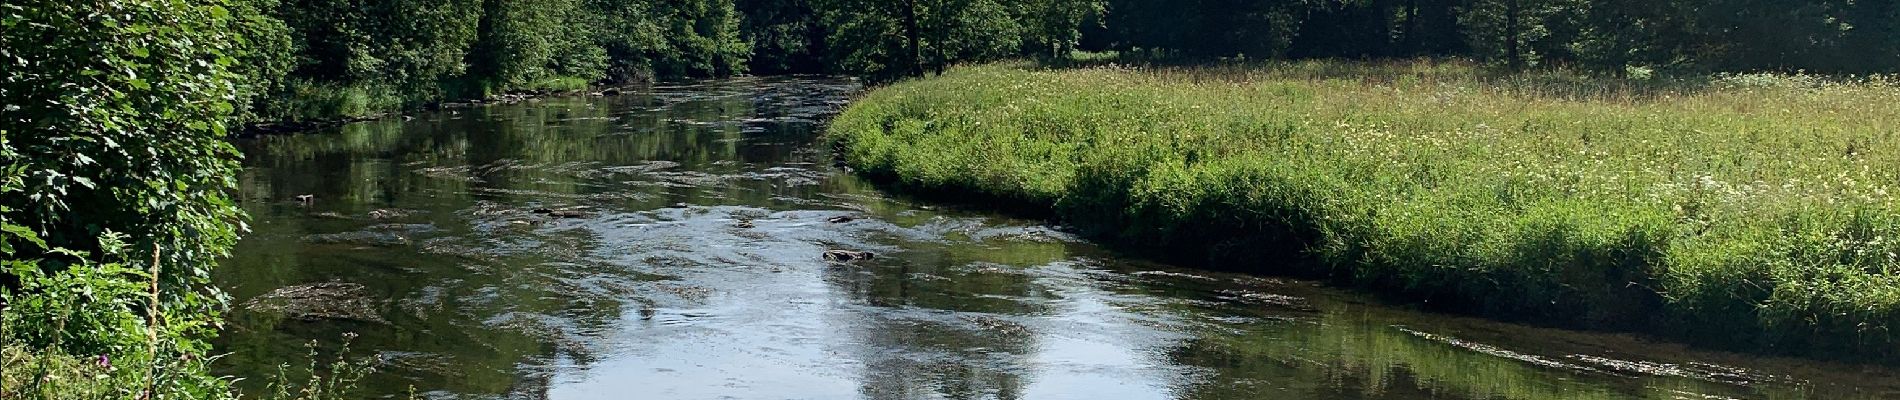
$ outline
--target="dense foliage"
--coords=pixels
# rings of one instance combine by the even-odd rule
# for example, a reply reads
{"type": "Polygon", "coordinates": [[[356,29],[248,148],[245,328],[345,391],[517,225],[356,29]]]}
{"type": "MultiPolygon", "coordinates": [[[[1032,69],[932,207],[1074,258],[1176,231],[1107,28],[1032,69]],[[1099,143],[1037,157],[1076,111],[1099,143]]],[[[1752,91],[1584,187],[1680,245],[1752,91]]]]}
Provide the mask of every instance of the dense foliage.
{"type": "Polygon", "coordinates": [[[948,65],[1023,56],[1066,58],[1072,50],[1115,50],[1127,54],[1187,60],[1222,58],[1324,58],[1472,57],[1510,66],[1579,65],[1598,70],[1645,75],[1658,71],[1750,70],[1881,71],[1900,65],[1900,7],[1891,2],[1812,0],[1772,4],[1749,0],[1690,0],[1665,2],[1557,0],[1375,0],[1355,2],[1302,2],[1114,0],[673,0],[232,0],[222,5],[231,14],[234,34],[256,50],[238,56],[232,69],[248,78],[239,84],[237,119],[254,122],[362,116],[514,91],[576,90],[591,83],[752,73],[841,73],[886,80],[940,71],[948,65]]]}
{"type": "Polygon", "coordinates": [[[241,83],[239,117],[249,122],[361,116],[516,91],[577,90],[591,83],[755,73],[836,73],[888,80],[940,71],[948,65],[1025,56],[1065,59],[1074,50],[1103,50],[1173,60],[1228,58],[1363,58],[1472,57],[1511,67],[1575,65],[1618,74],[1726,70],[1882,71],[1900,65],[1900,7],[1891,2],[1811,0],[1771,4],[1753,0],[1687,0],[1660,2],[1609,0],[1376,0],[1349,2],[1270,2],[1223,0],[448,0],[234,0],[227,4],[243,37],[256,47],[235,66],[250,79],[241,83]]]}
{"type": "Polygon", "coordinates": [[[1469,56],[1515,66],[1571,64],[1606,70],[1729,70],[1890,71],[1900,63],[1900,3],[1889,1],[1811,0],[1777,1],[1743,0],[1373,0],[1363,1],[1109,0],[1108,30],[1094,41],[1102,49],[1158,51],[1185,56],[1271,58],[1469,56]]]}
{"type": "Polygon", "coordinates": [[[1491,75],[1465,64],[1304,62],[1223,68],[1034,70],[1000,64],[957,69],[940,78],[901,83],[871,93],[836,119],[830,130],[853,166],[916,188],[986,196],[1042,207],[1099,237],[1235,270],[1327,276],[1420,297],[1453,309],[1590,326],[1659,330],[1703,343],[1766,351],[1876,358],[1900,355],[1900,243],[1900,187],[1889,168],[1900,163],[1900,148],[1888,139],[1900,123],[1900,86],[1885,76],[1845,82],[1800,75],[1729,75],[1707,81],[1626,81],[1556,73],[1491,75]]]}
{"type": "Polygon", "coordinates": [[[649,0],[462,0],[436,1],[303,0],[278,3],[272,0],[245,0],[258,14],[249,16],[264,21],[281,21],[290,40],[271,53],[288,59],[264,61],[292,66],[280,76],[257,74],[254,82],[283,81],[282,85],[259,84],[264,89],[276,89],[260,107],[262,119],[290,119],[364,115],[517,90],[578,89],[592,82],[643,79],[656,73],[668,76],[706,76],[742,72],[751,48],[739,35],[739,14],[730,0],[655,1],[649,0]]]}
{"type": "Polygon", "coordinates": [[[591,83],[755,73],[847,73],[888,79],[916,75],[957,62],[998,59],[1023,54],[1064,55],[1079,41],[1082,23],[1103,10],[1100,0],[1044,0],[1017,2],[989,0],[449,0],[445,1],[299,0],[235,0],[231,7],[241,23],[242,33],[258,47],[239,65],[250,79],[243,83],[247,122],[363,116],[513,91],[576,90],[591,83]]]}
{"type": "Polygon", "coordinates": [[[893,77],[933,72],[943,65],[1013,56],[1067,56],[1070,49],[1109,50],[1174,60],[1201,60],[1233,56],[1255,59],[1469,57],[1517,68],[1566,65],[1616,73],[1796,70],[1836,72],[1890,71],[1900,66],[1900,3],[1881,1],[1805,0],[1770,2],[1755,0],[1385,0],[1345,1],[1137,0],[892,0],[742,0],[742,32],[753,44],[759,72],[828,72],[893,77]]]}
{"type": "MultiPolygon", "coordinates": [[[[224,122],[234,116],[239,95],[233,65],[248,52],[239,22],[222,2],[195,0],[102,1],[25,0],[0,5],[0,80],[0,208],[0,298],[5,308],[0,324],[6,350],[32,349],[47,356],[69,355],[146,362],[147,384],[112,388],[115,397],[147,392],[197,396],[220,392],[222,383],[202,374],[203,340],[218,322],[222,296],[209,286],[209,270],[236,240],[239,215],[226,193],[233,188],[237,154],[225,140],[224,122]]],[[[23,368],[9,366],[6,375],[26,372],[23,368]]]]}

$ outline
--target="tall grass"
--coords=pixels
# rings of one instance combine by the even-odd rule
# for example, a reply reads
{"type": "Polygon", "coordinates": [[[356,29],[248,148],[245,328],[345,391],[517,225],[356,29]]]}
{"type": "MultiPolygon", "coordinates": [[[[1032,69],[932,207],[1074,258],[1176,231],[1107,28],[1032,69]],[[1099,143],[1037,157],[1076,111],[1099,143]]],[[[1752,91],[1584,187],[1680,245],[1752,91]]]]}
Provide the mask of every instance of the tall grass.
{"type": "Polygon", "coordinates": [[[1361,63],[1317,61],[1201,67],[1042,70],[1020,63],[963,67],[937,78],[900,83],[871,92],[836,119],[829,131],[853,167],[911,187],[1017,201],[1049,210],[1097,237],[1235,270],[1331,276],[1469,312],[1604,328],[1650,330],[1705,343],[1770,352],[1893,359],[1900,348],[1900,210],[1894,203],[1900,176],[1900,82],[1890,78],[1745,75],[1627,80],[1560,72],[1501,74],[1464,64],[1432,62],[1361,63]]]}
{"type": "Polygon", "coordinates": [[[281,96],[264,101],[258,114],[271,121],[297,121],[324,120],[338,118],[357,118],[403,110],[432,97],[432,94],[413,94],[406,96],[393,87],[364,85],[358,86],[300,81],[293,81],[286,84],[286,90],[281,96]]]}
{"type": "Polygon", "coordinates": [[[351,355],[349,342],[355,335],[347,335],[331,361],[323,362],[315,341],[309,344],[309,364],[300,366],[282,366],[263,392],[242,394],[232,390],[232,378],[211,376],[209,364],[216,360],[186,355],[163,355],[155,357],[134,353],[115,358],[104,355],[81,357],[44,349],[35,350],[12,344],[0,346],[0,399],[43,400],[193,399],[212,400],[347,400],[359,398],[355,392],[360,382],[375,370],[376,358],[351,355]]]}

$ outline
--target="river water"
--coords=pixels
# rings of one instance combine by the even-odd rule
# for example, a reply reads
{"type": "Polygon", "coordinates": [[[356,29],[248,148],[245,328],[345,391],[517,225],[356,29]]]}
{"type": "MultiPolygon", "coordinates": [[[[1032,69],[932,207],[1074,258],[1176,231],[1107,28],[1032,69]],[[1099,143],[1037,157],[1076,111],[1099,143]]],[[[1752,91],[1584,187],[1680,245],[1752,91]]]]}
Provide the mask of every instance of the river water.
{"type": "Polygon", "coordinates": [[[859,86],[849,81],[813,78],[749,78],[652,87],[615,96],[558,98],[454,109],[303,134],[240,140],[246,158],[241,197],[252,230],[217,276],[234,300],[218,366],[255,392],[280,375],[300,383],[312,349],[325,361],[351,336],[351,358],[371,361],[376,369],[357,388],[366,398],[519,399],[1900,399],[1900,374],[1892,369],[1700,351],[1638,337],[1546,329],[1428,313],[1303,281],[1199,271],[1119,257],[1051,225],[889,194],[837,167],[817,136],[823,123],[859,86]],[[871,260],[827,262],[827,250],[869,251],[871,260]]]}

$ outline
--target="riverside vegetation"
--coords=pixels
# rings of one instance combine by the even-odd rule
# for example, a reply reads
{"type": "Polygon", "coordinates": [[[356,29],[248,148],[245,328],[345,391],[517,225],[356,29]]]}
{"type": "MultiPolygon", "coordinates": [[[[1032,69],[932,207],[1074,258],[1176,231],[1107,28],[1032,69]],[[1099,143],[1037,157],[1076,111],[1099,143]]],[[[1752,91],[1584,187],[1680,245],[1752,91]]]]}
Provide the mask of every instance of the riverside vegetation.
{"type": "Polygon", "coordinates": [[[1830,78],[1793,74],[1731,74],[1702,79],[1625,80],[1568,73],[1499,74],[1464,63],[1311,61],[1198,67],[1043,69],[1021,62],[956,68],[942,77],[895,84],[864,96],[833,122],[830,134],[851,166],[914,189],[966,193],[1048,211],[1096,237],[1232,270],[1329,277],[1397,292],[1449,309],[1588,327],[1658,331],[1698,343],[1770,352],[1875,359],[1895,356],[1900,340],[1900,215],[1893,171],[1900,159],[1892,134],[1900,124],[1900,83],[1883,76],[1830,78]]]}
{"type": "MultiPolygon", "coordinates": [[[[792,72],[768,63],[817,60],[868,69],[885,62],[889,18],[858,11],[896,12],[882,2],[822,1],[744,1],[752,25],[741,25],[740,3],[732,0],[459,0],[434,2],[331,0],[20,0],[0,5],[0,125],[0,398],[216,398],[233,396],[228,379],[211,376],[207,364],[215,357],[206,339],[217,332],[228,298],[210,283],[211,271],[245,229],[244,218],[233,203],[239,155],[225,139],[244,124],[362,117],[514,91],[557,91],[658,77],[723,76],[749,70],[792,72]],[[859,44],[856,50],[813,55],[807,38],[859,44]],[[785,49],[752,68],[753,41],[785,49]],[[855,27],[840,34],[804,29],[819,22],[855,27]]],[[[963,12],[1013,10],[985,0],[981,8],[909,6],[909,15],[932,26],[907,25],[910,38],[980,20],[1015,29],[1014,16],[963,12]]],[[[961,57],[1000,57],[1026,36],[969,29],[952,44],[936,33],[927,48],[961,57]]],[[[334,368],[310,367],[313,385],[265,395],[277,398],[331,398],[347,396],[334,368]]]]}
{"type": "MultiPolygon", "coordinates": [[[[235,188],[236,151],[225,139],[224,123],[238,111],[237,58],[244,54],[231,11],[215,3],[164,0],[126,3],[34,2],[0,4],[0,59],[10,60],[0,74],[0,199],[0,359],[0,399],[212,399],[233,397],[228,380],[209,374],[212,350],[206,340],[219,327],[224,295],[210,285],[210,269],[235,243],[243,221],[227,192],[235,188]]],[[[337,399],[370,365],[340,360],[279,378],[281,390],[263,399],[337,399]],[[288,384],[307,374],[309,381],[288,384]]]]}
{"type": "MultiPolygon", "coordinates": [[[[1060,58],[1075,50],[1112,50],[1174,60],[1325,58],[1467,57],[1514,70],[1570,66],[1620,76],[1801,69],[1839,73],[1889,72],[1900,63],[1893,2],[1690,0],[1659,2],[1520,0],[1431,0],[1340,3],[1140,0],[503,0],[397,1],[334,0],[18,0],[0,4],[0,201],[0,348],[0,396],[197,398],[229,396],[228,383],[204,372],[226,300],[208,278],[246,226],[230,197],[239,156],[224,139],[246,124],[362,117],[522,91],[569,91],[595,84],[756,73],[834,73],[886,81],[945,70],[949,65],[1021,57],[1060,58]],[[101,374],[98,387],[73,384],[69,378],[101,374]]],[[[1292,69],[1333,74],[1331,79],[1278,79],[1273,71],[1221,74],[1183,68],[1161,75],[1124,71],[1030,72],[995,66],[955,71],[946,80],[903,83],[873,95],[838,128],[860,164],[923,183],[961,185],[1058,208],[1083,221],[1131,221],[1121,237],[1154,237],[1185,246],[1218,233],[1247,234],[1212,247],[1219,255],[1259,249],[1255,244],[1300,243],[1340,272],[1515,314],[1587,309],[1593,322],[1627,319],[1622,312],[1660,309],[1695,322],[1677,326],[1790,348],[1872,348],[1893,338],[1888,216],[1877,173],[1887,156],[1883,82],[1844,84],[1745,74],[1717,81],[1717,88],[1584,90],[1600,81],[1539,74],[1480,79],[1470,70],[1439,66],[1407,74],[1372,65],[1320,63],[1292,69]],[[952,133],[989,135],[1019,158],[987,160],[952,133]],[[1016,99],[1003,85],[1069,90],[1016,99]],[[1506,165],[1506,147],[1540,157],[1506,165]],[[1525,82],[1559,92],[1519,91],[1525,82]],[[901,149],[905,143],[958,145],[901,149]]]]}

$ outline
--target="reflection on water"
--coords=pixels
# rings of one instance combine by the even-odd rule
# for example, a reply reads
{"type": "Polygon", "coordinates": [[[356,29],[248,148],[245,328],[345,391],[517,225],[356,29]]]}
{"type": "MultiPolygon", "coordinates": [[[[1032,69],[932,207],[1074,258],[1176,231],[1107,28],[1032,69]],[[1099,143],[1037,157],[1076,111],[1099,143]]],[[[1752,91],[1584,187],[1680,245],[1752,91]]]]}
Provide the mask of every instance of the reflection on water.
{"type": "Polygon", "coordinates": [[[360,333],[355,345],[381,357],[380,371],[364,387],[371,398],[402,395],[412,387],[428,398],[1166,399],[1862,399],[1900,397],[1900,374],[1885,369],[1696,352],[1628,337],[1556,331],[1408,311],[1303,282],[1192,271],[1119,258],[1049,226],[887,195],[832,167],[829,151],[816,144],[819,120],[842,105],[854,83],[821,79],[744,79],[665,87],[626,96],[550,99],[345,126],[331,132],[246,140],[242,197],[254,230],[218,274],[237,304],[223,338],[224,368],[255,389],[279,372],[278,365],[308,363],[304,344],[314,340],[329,350],[348,332],[360,333]],[[834,264],[820,256],[827,250],[872,251],[871,260],[834,264]]]}

